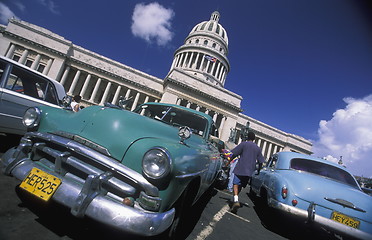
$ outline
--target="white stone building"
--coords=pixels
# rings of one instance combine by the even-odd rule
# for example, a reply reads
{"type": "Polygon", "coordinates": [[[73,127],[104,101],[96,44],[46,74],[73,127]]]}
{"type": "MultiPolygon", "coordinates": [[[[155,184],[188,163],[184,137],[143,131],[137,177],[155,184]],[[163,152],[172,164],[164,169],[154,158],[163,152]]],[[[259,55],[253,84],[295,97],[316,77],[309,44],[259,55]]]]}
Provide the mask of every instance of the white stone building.
{"type": "Polygon", "coordinates": [[[263,153],[266,158],[279,151],[293,151],[311,154],[311,142],[299,136],[281,131],[242,113],[241,104],[243,97],[224,88],[225,80],[231,68],[227,57],[228,51],[228,39],[226,31],[219,22],[220,16],[218,12],[213,12],[209,21],[204,21],[196,25],[186,38],[184,44],[177,49],[174,55],[173,62],[165,79],[161,79],[125,65],[78,46],[58,35],[46,29],[21,20],[11,19],[6,26],[0,24],[0,54],[26,65],[62,83],[69,95],[81,95],[83,105],[102,105],[106,102],[116,104],[120,96],[133,99],[128,109],[132,110],[140,104],[151,101],[173,103],[206,112],[212,116],[220,132],[220,138],[224,141],[230,140],[236,144],[240,142],[240,132],[249,124],[249,128],[256,133],[256,142],[262,149],[263,153]]]}

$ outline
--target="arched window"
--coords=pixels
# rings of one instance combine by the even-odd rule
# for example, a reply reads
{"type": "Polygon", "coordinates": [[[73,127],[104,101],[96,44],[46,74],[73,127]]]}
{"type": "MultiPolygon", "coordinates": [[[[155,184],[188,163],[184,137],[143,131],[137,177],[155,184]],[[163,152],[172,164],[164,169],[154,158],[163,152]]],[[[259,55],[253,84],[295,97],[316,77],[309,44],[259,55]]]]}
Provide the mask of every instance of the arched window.
{"type": "Polygon", "coordinates": [[[208,31],[212,31],[213,27],[213,22],[212,22],[209,24],[208,31]]]}
{"type": "Polygon", "coordinates": [[[219,34],[220,30],[220,26],[218,25],[217,24],[216,33],[219,34]]]}
{"type": "Polygon", "coordinates": [[[199,43],[199,39],[198,38],[195,42],[197,45],[199,43]]]}
{"type": "Polygon", "coordinates": [[[204,23],[203,23],[200,30],[204,30],[205,26],[206,26],[206,22],[204,23]]]}
{"type": "Polygon", "coordinates": [[[213,43],[212,47],[215,48],[216,48],[216,43],[213,43]]]}
{"type": "Polygon", "coordinates": [[[208,41],[206,39],[204,42],[204,45],[208,45],[208,41]]]}

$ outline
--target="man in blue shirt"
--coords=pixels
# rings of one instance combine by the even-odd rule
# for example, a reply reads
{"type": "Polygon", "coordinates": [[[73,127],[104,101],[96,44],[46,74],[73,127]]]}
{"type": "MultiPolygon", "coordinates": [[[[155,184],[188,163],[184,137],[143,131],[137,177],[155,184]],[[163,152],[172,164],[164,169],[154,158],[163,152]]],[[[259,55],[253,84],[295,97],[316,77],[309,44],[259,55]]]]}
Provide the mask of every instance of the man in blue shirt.
{"type": "Polygon", "coordinates": [[[240,204],[238,198],[239,192],[240,194],[241,189],[246,187],[252,175],[256,169],[256,161],[258,162],[259,166],[256,174],[258,175],[262,166],[265,161],[260,148],[253,142],[255,138],[255,134],[252,132],[248,132],[247,140],[240,143],[240,144],[230,151],[234,154],[231,158],[232,159],[238,156],[241,156],[235,167],[233,173],[235,174],[233,182],[234,202],[231,208],[231,212],[236,213],[238,208],[240,208],[240,204]]]}

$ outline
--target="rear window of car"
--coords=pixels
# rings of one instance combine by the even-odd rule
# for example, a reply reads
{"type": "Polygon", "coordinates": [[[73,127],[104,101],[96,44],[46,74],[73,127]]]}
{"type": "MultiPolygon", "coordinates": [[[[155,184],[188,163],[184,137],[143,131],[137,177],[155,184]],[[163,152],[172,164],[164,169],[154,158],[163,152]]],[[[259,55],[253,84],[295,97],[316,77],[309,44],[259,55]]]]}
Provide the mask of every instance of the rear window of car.
{"type": "Polygon", "coordinates": [[[23,94],[39,99],[58,105],[59,102],[54,85],[46,79],[31,72],[17,66],[13,66],[11,72],[8,77],[3,81],[6,81],[5,88],[13,91],[19,93],[23,94]]]}
{"type": "Polygon", "coordinates": [[[347,172],[341,169],[334,166],[319,162],[311,160],[305,159],[292,159],[291,162],[291,169],[293,169],[307,172],[338,181],[355,187],[358,188],[358,186],[353,177],[347,172]]]}

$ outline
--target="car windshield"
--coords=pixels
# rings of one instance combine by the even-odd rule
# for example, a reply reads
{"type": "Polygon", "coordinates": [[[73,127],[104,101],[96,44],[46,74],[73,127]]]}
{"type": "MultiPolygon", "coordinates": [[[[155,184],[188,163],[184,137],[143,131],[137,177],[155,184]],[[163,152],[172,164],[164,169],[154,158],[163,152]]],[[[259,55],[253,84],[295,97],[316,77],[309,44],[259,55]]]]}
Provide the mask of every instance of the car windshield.
{"type": "Polygon", "coordinates": [[[358,186],[356,182],[352,176],[347,172],[341,169],[334,166],[319,162],[305,159],[292,159],[291,162],[291,169],[299,170],[315,174],[335,180],[355,187],[358,188],[358,186]]]}
{"type": "Polygon", "coordinates": [[[187,126],[191,129],[193,134],[197,134],[203,137],[207,129],[208,123],[207,119],[197,114],[178,108],[169,106],[159,105],[142,105],[141,108],[137,109],[135,112],[148,117],[179,127],[182,126],[187,126]]]}

